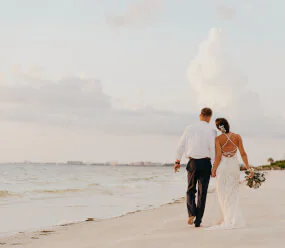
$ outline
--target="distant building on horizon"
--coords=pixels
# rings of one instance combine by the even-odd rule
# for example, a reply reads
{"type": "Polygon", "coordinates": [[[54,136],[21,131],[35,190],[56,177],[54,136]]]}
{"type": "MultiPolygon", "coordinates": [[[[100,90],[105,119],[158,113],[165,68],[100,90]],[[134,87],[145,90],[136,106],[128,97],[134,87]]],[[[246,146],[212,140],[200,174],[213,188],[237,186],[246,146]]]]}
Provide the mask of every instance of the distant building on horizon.
{"type": "Polygon", "coordinates": [[[116,161],[112,161],[114,162],[107,162],[106,165],[113,166],[119,165],[118,164],[118,162],[116,161]]]}
{"type": "Polygon", "coordinates": [[[84,162],[80,161],[68,161],[67,164],[70,165],[84,165],[84,162]]]}
{"type": "Polygon", "coordinates": [[[134,166],[160,166],[163,164],[161,163],[154,162],[146,161],[148,162],[141,161],[139,162],[132,162],[127,165],[134,166]]]}

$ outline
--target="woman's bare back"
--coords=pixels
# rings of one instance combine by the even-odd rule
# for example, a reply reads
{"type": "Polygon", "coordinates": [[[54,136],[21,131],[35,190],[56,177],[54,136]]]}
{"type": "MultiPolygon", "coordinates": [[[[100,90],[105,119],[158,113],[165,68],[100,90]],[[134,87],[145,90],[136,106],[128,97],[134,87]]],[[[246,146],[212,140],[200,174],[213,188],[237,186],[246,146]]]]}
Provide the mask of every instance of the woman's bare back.
{"type": "Polygon", "coordinates": [[[231,133],[224,133],[218,137],[219,142],[224,156],[229,156],[231,157],[235,155],[239,147],[240,141],[240,136],[237,134],[233,133],[229,132],[231,133]]]}

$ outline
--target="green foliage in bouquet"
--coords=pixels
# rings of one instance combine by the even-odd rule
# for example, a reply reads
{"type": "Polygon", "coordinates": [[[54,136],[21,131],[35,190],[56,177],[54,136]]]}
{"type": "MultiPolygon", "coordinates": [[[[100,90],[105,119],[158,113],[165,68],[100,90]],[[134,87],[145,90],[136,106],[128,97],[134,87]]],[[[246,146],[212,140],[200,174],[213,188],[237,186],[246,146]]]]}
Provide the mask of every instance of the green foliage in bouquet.
{"type": "Polygon", "coordinates": [[[250,169],[245,172],[246,175],[245,178],[247,186],[251,187],[249,188],[254,188],[256,189],[260,187],[266,180],[264,173],[260,172],[255,172],[254,170],[250,169]]]}

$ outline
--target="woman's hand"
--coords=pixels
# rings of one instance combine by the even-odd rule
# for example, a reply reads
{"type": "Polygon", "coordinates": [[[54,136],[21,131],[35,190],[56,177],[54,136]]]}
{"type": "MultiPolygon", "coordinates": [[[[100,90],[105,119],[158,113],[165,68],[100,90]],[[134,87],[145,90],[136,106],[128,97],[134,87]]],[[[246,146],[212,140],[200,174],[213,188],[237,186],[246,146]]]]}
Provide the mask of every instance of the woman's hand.
{"type": "Polygon", "coordinates": [[[211,175],[214,179],[216,176],[216,169],[213,169],[211,173],[211,175]]]}
{"type": "Polygon", "coordinates": [[[249,165],[247,171],[251,172],[250,173],[249,178],[253,178],[255,173],[253,168],[250,168],[249,165]]]}

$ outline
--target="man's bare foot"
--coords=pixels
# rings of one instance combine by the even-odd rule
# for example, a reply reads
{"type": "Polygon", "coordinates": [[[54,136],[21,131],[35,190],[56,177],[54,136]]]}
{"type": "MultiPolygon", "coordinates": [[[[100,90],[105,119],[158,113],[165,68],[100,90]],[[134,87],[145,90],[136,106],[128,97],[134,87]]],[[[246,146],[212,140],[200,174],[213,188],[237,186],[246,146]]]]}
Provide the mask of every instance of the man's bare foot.
{"type": "Polygon", "coordinates": [[[195,224],[196,229],[197,228],[202,227],[205,227],[201,224],[195,224]]]}
{"type": "Polygon", "coordinates": [[[192,216],[188,218],[188,222],[186,222],[190,225],[193,225],[195,217],[196,216],[192,216]]]}

